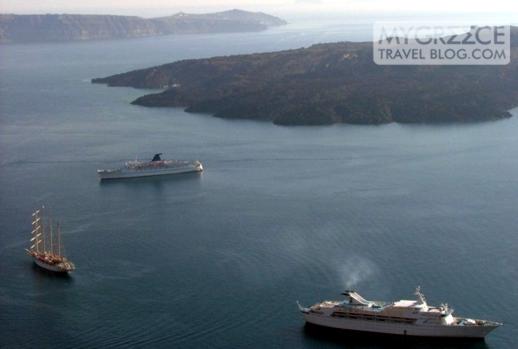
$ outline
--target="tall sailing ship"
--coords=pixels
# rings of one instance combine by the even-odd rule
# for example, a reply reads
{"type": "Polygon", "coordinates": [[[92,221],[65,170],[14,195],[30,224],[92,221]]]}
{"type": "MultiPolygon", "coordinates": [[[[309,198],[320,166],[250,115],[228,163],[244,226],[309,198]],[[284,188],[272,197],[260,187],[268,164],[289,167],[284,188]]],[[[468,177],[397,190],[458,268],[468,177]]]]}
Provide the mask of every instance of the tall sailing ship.
{"type": "Polygon", "coordinates": [[[31,246],[26,251],[33,259],[36,265],[49,271],[60,273],[67,273],[75,270],[75,265],[65,257],[64,248],[61,233],[61,228],[59,222],[54,226],[51,218],[46,219],[43,215],[44,206],[36,211],[32,214],[32,219],[31,246]]]}

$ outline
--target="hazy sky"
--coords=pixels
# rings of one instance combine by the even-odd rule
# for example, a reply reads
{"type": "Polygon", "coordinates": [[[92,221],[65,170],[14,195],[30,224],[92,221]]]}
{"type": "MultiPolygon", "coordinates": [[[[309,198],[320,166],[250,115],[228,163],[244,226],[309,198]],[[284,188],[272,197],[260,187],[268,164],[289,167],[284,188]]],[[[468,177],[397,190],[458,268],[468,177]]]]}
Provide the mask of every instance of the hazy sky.
{"type": "Polygon", "coordinates": [[[145,16],[164,15],[180,11],[193,12],[202,12],[236,8],[266,11],[275,13],[290,12],[341,12],[345,13],[366,12],[450,12],[466,13],[479,12],[516,13],[518,18],[518,0],[396,0],[263,0],[259,1],[249,0],[87,0],[83,1],[75,0],[0,0],[0,13],[106,13],[115,14],[128,14],[145,16]]]}

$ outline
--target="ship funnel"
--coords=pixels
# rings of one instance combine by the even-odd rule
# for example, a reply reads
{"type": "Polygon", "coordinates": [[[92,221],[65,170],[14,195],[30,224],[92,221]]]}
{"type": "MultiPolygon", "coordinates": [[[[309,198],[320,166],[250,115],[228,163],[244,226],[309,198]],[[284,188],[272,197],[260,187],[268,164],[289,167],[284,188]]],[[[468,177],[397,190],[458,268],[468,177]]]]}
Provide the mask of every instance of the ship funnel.
{"type": "Polygon", "coordinates": [[[161,161],[161,157],[159,157],[163,154],[161,153],[157,153],[157,155],[156,153],[152,159],[152,161],[161,161]]]}

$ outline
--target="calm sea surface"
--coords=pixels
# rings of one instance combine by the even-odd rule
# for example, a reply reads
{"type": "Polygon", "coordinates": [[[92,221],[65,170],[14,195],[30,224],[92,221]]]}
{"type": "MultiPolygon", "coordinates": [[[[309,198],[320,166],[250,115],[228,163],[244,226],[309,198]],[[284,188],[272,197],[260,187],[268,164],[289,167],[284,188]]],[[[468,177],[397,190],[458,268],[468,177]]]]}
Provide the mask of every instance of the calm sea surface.
{"type": "Polygon", "coordinates": [[[518,331],[518,116],[504,121],[467,125],[435,126],[371,126],[281,127],[261,122],[221,120],[207,115],[186,114],[180,109],[150,109],[128,104],[146,91],[89,84],[89,79],[181,59],[294,48],[320,42],[369,39],[361,23],[347,27],[333,26],[322,28],[299,25],[253,34],[187,36],[85,43],[0,46],[0,348],[90,348],[113,347],[215,348],[321,347],[386,348],[385,342],[371,339],[333,338],[305,330],[294,301],[306,304],[339,297],[344,288],[353,287],[369,298],[387,300],[412,297],[414,286],[421,285],[431,304],[450,303],[459,314],[505,322],[485,342],[462,344],[403,343],[411,348],[517,348],[518,331]],[[62,223],[68,256],[76,263],[77,271],[69,278],[52,277],[35,269],[23,250],[28,245],[31,211],[44,203],[62,223]],[[95,169],[116,166],[133,157],[147,158],[160,151],[168,158],[200,159],[207,170],[202,174],[99,184],[95,169]]]}

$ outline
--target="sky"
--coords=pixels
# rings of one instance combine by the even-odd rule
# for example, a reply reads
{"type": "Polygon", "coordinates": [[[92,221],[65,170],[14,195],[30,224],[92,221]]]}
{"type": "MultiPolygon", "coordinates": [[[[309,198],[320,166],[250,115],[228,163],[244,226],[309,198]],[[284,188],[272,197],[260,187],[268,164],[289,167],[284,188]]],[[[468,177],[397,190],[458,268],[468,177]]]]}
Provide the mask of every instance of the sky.
{"type": "Polygon", "coordinates": [[[254,11],[261,11],[280,14],[293,12],[308,13],[368,13],[372,12],[385,13],[412,13],[416,12],[433,13],[482,13],[486,12],[514,14],[518,21],[518,0],[372,0],[232,0],[87,0],[83,1],[77,0],[0,0],[0,12],[25,14],[34,13],[64,13],[137,15],[145,17],[165,15],[181,11],[188,12],[209,12],[237,8],[254,11]]]}

